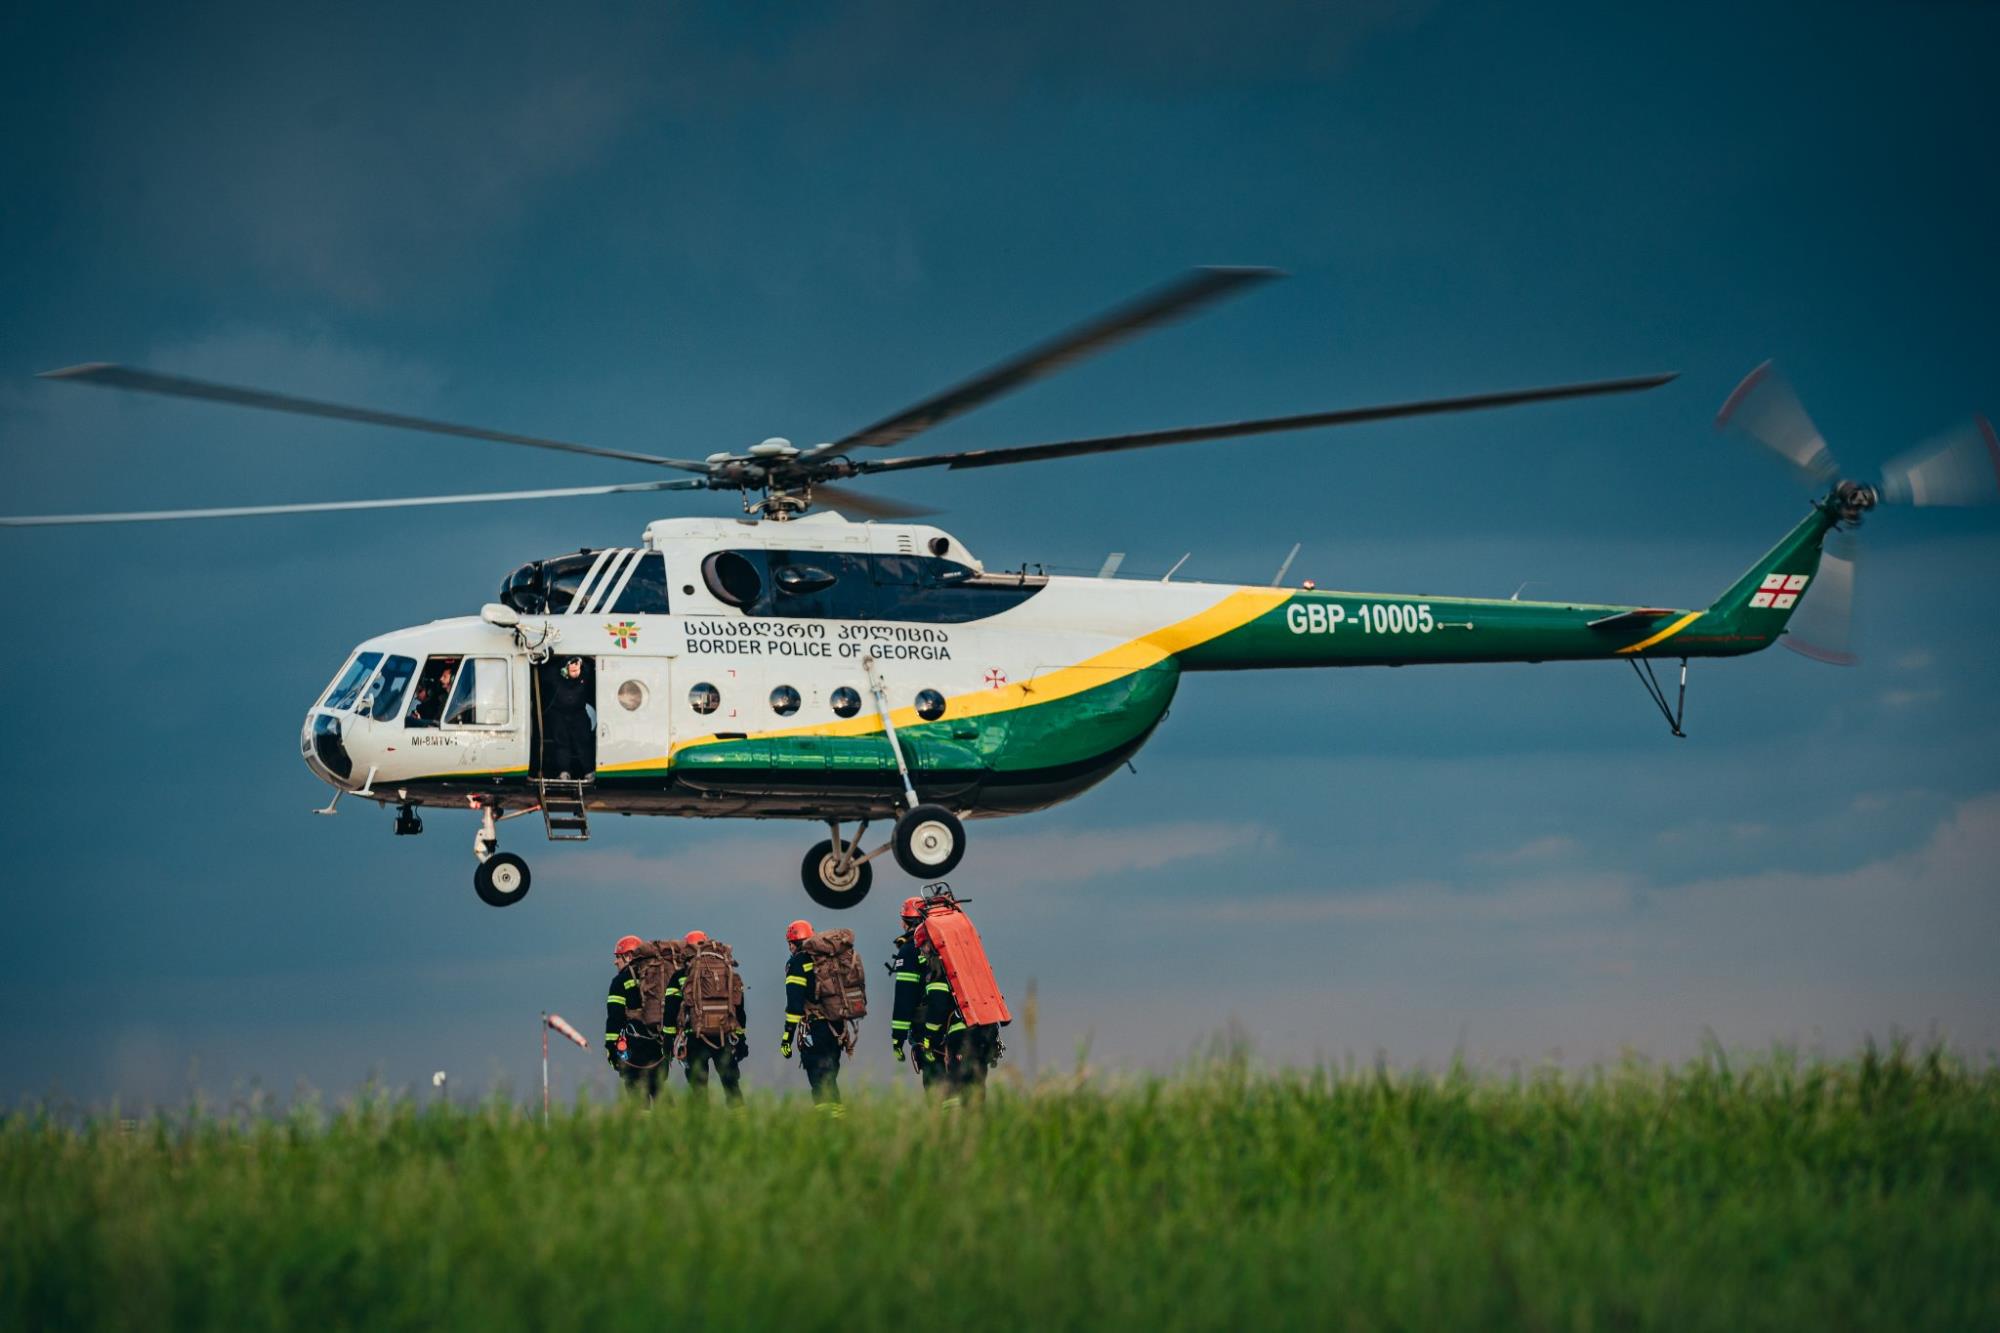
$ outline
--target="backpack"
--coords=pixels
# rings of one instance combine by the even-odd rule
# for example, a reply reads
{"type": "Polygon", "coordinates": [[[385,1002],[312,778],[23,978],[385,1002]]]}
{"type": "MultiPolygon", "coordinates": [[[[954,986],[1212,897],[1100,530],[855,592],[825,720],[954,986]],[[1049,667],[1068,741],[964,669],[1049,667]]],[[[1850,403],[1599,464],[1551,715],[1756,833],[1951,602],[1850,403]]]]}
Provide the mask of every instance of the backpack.
{"type": "Polygon", "coordinates": [[[865,976],[862,962],[854,947],[854,931],[843,928],[818,933],[803,940],[800,946],[814,964],[814,1006],[825,1019],[833,1021],[857,1020],[866,1016],[865,976]]]}
{"type": "Polygon", "coordinates": [[[738,1016],[743,1004],[744,987],[729,946],[710,940],[695,946],[686,953],[680,1030],[720,1049],[729,1043],[739,1029],[738,1016]]]}
{"type": "Polygon", "coordinates": [[[659,940],[640,945],[634,952],[633,970],[640,984],[640,1023],[649,1028],[659,1028],[666,1022],[665,992],[683,964],[686,946],[677,940],[659,940]]]}

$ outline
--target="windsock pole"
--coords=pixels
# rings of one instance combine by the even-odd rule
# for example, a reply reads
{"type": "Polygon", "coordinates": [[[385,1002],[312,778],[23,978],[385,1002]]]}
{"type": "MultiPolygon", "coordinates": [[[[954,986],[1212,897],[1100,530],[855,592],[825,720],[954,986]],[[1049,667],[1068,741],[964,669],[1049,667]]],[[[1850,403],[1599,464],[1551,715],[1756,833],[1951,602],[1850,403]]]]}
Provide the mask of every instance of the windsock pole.
{"type": "Polygon", "coordinates": [[[553,1029],[581,1049],[588,1049],[588,1042],[576,1029],[559,1015],[543,1010],[540,1023],[544,1122],[546,1127],[550,1120],[549,1031],[553,1029]]]}

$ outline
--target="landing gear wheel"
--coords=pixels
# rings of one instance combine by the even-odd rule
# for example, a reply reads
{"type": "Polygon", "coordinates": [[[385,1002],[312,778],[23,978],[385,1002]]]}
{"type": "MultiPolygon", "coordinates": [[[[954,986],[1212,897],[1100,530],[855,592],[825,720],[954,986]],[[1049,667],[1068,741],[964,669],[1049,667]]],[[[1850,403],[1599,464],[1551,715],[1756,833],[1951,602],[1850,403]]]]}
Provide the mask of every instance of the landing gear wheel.
{"type": "Polygon", "coordinates": [[[866,897],[872,885],[872,865],[859,860],[860,849],[850,843],[846,849],[850,858],[843,872],[835,852],[835,845],[830,838],[815,844],[806,854],[802,867],[802,879],[806,893],[815,904],[833,910],[842,910],[856,906],[866,897]]]}
{"type": "Polygon", "coordinates": [[[921,880],[934,880],[949,874],[959,863],[965,852],[965,834],[960,820],[945,806],[927,803],[915,806],[896,821],[894,836],[894,855],[898,863],[907,873],[921,880]]]}
{"type": "Polygon", "coordinates": [[[491,906],[504,907],[517,903],[527,895],[532,880],[526,862],[518,855],[502,852],[494,854],[477,866],[474,878],[476,892],[481,900],[491,906]]]}

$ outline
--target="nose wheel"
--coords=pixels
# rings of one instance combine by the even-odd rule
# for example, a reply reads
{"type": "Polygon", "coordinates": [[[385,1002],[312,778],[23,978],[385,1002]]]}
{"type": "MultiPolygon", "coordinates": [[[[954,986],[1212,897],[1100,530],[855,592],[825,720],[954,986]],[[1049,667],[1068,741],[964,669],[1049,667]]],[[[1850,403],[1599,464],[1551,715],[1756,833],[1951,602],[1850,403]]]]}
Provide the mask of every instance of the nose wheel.
{"type": "Polygon", "coordinates": [[[504,907],[514,905],[527,895],[532,880],[525,859],[515,854],[497,851],[497,824],[501,818],[511,818],[515,815],[500,816],[494,805],[482,805],[482,823],[475,835],[474,849],[478,862],[474,875],[475,892],[482,901],[491,906],[504,907]]]}
{"type": "Polygon", "coordinates": [[[517,903],[527,895],[531,881],[530,871],[524,859],[514,853],[494,853],[476,867],[474,878],[475,891],[481,900],[491,906],[504,907],[517,903]]]}

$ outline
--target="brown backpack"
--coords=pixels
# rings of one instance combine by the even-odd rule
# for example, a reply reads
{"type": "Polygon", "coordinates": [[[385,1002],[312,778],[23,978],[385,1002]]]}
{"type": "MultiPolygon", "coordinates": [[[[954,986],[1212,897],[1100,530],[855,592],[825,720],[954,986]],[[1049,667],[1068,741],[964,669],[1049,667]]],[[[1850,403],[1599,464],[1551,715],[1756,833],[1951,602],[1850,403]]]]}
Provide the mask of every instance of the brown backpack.
{"type": "Polygon", "coordinates": [[[729,946],[711,940],[692,947],[684,958],[686,977],[683,988],[680,1030],[719,1048],[731,1042],[739,1028],[739,1014],[743,1005],[744,987],[729,946]]]}
{"type": "Polygon", "coordinates": [[[854,931],[843,928],[818,933],[805,939],[801,946],[814,963],[815,1014],[831,1021],[858,1020],[866,1015],[865,975],[862,962],[854,947],[854,931]]]}
{"type": "Polygon", "coordinates": [[[640,985],[640,1020],[643,1025],[654,1028],[662,1026],[668,1017],[665,1011],[665,993],[674,977],[683,965],[687,947],[679,940],[657,940],[640,946],[634,952],[632,967],[640,985]]]}

